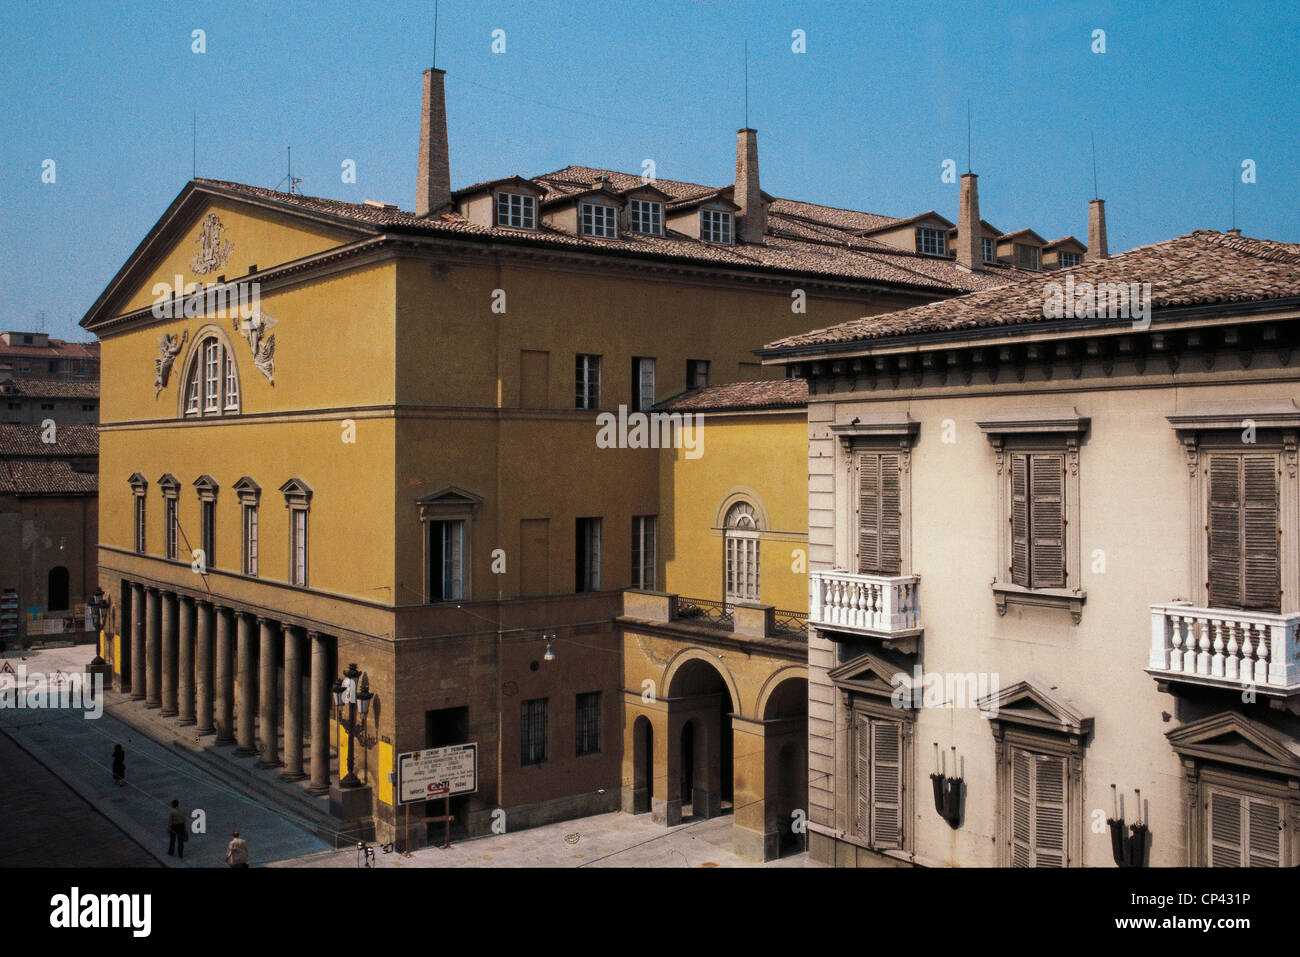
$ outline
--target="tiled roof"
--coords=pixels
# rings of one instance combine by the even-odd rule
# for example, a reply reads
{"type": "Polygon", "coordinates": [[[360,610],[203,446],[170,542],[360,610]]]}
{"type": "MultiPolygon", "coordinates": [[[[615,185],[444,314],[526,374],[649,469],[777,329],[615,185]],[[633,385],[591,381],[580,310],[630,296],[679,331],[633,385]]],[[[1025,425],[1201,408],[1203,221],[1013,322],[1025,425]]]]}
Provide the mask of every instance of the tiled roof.
{"type": "Polygon", "coordinates": [[[97,379],[82,379],[47,377],[22,375],[0,379],[0,394],[36,398],[56,398],[97,399],[99,395],[99,384],[97,379]]]}
{"type": "Polygon", "coordinates": [[[68,461],[62,460],[18,460],[0,461],[0,495],[94,495],[97,491],[97,472],[77,472],[68,461]]]}
{"type": "Polygon", "coordinates": [[[866,317],[770,343],[766,350],[778,350],[985,328],[1029,326],[1045,321],[1043,309],[1047,283],[1062,283],[1072,274],[1074,282],[1151,283],[1151,310],[1197,305],[1263,301],[1300,297],[1300,245],[1243,237],[1215,231],[1201,230],[1177,238],[1137,248],[1110,258],[1067,269],[1029,274],[1030,278],[1016,278],[996,288],[882,315],[866,317]]]}
{"type": "MultiPolygon", "coordinates": [[[[949,260],[896,249],[854,235],[854,230],[892,219],[783,200],[773,201],[764,244],[722,245],[702,242],[667,229],[664,237],[624,233],[614,240],[575,235],[544,226],[533,231],[475,224],[452,212],[424,218],[402,210],[285,193],[226,181],[199,179],[198,184],[349,220],[376,229],[464,235],[587,251],[602,251],[731,268],[814,275],[840,280],[903,285],[943,292],[962,292],[989,288],[1008,277],[966,272],[949,260]],[[829,231],[825,237],[816,236],[817,224],[829,231]],[[807,223],[796,224],[792,218],[807,219],[807,223]]],[[[603,175],[618,192],[642,185],[641,176],[584,167],[570,167],[533,179],[553,197],[588,189],[603,175]]],[[[678,202],[725,191],[714,187],[657,179],[653,184],[678,202]]]]}
{"type": "Polygon", "coordinates": [[[8,355],[39,358],[93,359],[98,360],[100,351],[98,341],[86,342],[69,342],[57,339],[49,339],[47,346],[23,345],[17,344],[7,345],[0,341],[0,355],[8,355]]]}
{"type": "Polygon", "coordinates": [[[54,431],[55,442],[47,443],[41,438],[46,431],[39,425],[7,425],[0,425],[0,458],[23,457],[74,457],[98,455],[98,428],[93,425],[58,425],[54,431]]]}
{"type": "Polygon", "coordinates": [[[659,403],[654,407],[655,411],[681,412],[736,411],[788,408],[803,408],[808,402],[807,380],[797,378],[744,382],[715,385],[687,392],[659,403]]]}

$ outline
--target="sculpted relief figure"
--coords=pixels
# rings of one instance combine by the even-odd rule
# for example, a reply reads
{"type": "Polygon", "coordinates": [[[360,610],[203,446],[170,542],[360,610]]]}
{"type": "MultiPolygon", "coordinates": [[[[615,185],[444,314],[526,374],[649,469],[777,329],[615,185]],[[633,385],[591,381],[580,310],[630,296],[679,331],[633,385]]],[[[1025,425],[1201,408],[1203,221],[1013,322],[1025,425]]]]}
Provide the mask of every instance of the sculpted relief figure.
{"type": "Polygon", "coordinates": [[[278,323],[268,314],[260,309],[255,309],[250,317],[242,322],[237,318],[234,323],[235,332],[247,340],[253,355],[254,363],[258,370],[267,377],[269,384],[274,385],[274,366],[275,334],[270,332],[278,323]]]}
{"type": "Polygon", "coordinates": [[[200,249],[190,262],[191,270],[197,275],[205,275],[220,269],[228,260],[234,244],[228,240],[224,241],[220,238],[224,228],[216,212],[211,212],[205,218],[196,242],[200,249]]]}
{"type": "Polygon", "coordinates": [[[167,386],[170,374],[175,358],[183,348],[188,336],[188,330],[184,330],[180,338],[173,334],[164,334],[159,341],[160,357],[155,359],[156,373],[155,388],[156,386],[155,399],[159,396],[162,390],[167,386]]]}

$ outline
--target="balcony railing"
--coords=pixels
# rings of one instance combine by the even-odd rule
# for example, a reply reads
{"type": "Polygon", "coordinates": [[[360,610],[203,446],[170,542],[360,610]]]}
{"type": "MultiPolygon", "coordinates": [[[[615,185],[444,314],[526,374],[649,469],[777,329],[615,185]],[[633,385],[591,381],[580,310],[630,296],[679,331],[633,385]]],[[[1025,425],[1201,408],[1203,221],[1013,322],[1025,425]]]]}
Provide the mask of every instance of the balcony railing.
{"type": "Polygon", "coordinates": [[[1174,602],[1152,605],[1152,639],[1148,671],[1156,677],[1235,689],[1253,688],[1261,693],[1288,696],[1300,693],[1300,613],[1280,614],[1226,609],[1193,607],[1189,602],[1174,602]]]}
{"type": "Polygon", "coordinates": [[[689,598],[683,596],[678,599],[676,619],[725,631],[732,631],[734,617],[732,604],[713,600],[689,598]]]}
{"type": "Polygon", "coordinates": [[[811,601],[808,621],[812,626],[888,637],[912,637],[922,629],[919,601],[919,576],[883,576],[834,570],[811,573],[811,601]]]}

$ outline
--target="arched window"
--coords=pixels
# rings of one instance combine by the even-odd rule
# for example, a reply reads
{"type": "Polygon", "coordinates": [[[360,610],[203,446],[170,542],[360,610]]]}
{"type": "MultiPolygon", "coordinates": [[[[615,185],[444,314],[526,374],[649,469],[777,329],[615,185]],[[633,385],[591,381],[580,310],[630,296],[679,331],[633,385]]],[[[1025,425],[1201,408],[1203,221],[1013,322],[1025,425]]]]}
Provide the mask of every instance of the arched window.
{"type": "Polygon", "coordinates": [[[182,393],[184,398],[183,415],[187,417],[206,417],[235,414],[240,412],[240,394],[237,365],[232,347],[227,338],[212,331],[205,334],[202,329],[189,353],[182,393]]]}
{"type": "Polygon", "coordinates": [[[48,576],[47,609],[51,611],[67,610],[69,606],[69,584],[70,578],[68,568],[61,566],[56,566],[50,570],[48,576]]]}
{"type": "Polygon", "coordinates": [[[725,573],[727,601],[757,601],[759,596],[759,525],[756,512],[752,505],[745,501],[739,501],[728,510],[725,519],[725,573]]]}

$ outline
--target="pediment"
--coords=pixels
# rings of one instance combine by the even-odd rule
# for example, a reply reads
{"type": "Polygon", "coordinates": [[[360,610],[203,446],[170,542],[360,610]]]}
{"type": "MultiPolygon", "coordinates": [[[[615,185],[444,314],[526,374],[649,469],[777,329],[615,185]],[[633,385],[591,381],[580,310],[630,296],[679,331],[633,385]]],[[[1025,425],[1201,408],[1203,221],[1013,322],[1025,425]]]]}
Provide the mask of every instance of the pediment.
{"type": "Polygon", "coordinates": [[[420,511],[422,519],[471,515],[483,504],[483,497],[460,487],[449,485],[438,489],[416,500],[415,504],[420,511]]]}
{"type": "Polygon", "coordinates": [[[295,477],[290,479],[280,486],[279,491],[284,494],[287,504],[305,505],[309,503],[314,491],[300,478],[295,477]]]}
{"type": "Polygon", "coordinates": [[[897,692],[903,701],[910,703],[913,699],[911,692],[913,680],[911,669],[900,663],[869,651],[829,671],[828,676],[837,687],[883,698],[893,698],[897,692]]]}
{"type": "Polygon", "coordinates": [[[1027,681],[1023,681],[1000,691],[978,699],[976,703],[985,718],[1023,727],[1074,735],[1082,735],[1091,732],[1094,718],[1085,715],[1062,698],[1027,681]]]}
{"type": "Polygon", "coordinates": [[[179,490],[180,484],[174,475],[170,473],[166,473],[159,478],[157,483],[164,492],[174,494],[179,490]]]}
{"type": "Polygon", "coordinates": [[[1167,737],[1175,751],[1182,756],[1213,761],[1250,769],[1270,771],[1295,777],[1300,775],[1300,740],[1236,712],[1222,712],[1190,723],[1167,733],[1167,737]]]}
{"type": "Polygon", "coordinates": [[[128,479],[128,484],[138,493],[143,493],[147,488],[149,483],[146,477],[141,472],[134,472],[128,479]]]}

